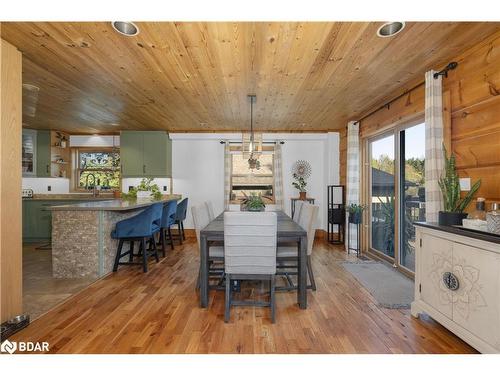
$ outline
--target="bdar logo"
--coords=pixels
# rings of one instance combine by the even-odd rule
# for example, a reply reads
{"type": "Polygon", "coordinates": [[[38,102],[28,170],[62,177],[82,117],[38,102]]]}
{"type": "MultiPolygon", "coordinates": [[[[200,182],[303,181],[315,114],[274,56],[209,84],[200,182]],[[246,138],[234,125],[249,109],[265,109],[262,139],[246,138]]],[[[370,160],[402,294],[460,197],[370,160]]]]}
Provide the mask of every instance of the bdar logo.
{"type": "Polygon", "coordinates": [[[5,340],[0,346],[0,351],[3,352],[9,352],[7,353],[12,354],[16,351],[17,347],[17,343],[15,342],[10,342],[9,340],[5,340]]]}

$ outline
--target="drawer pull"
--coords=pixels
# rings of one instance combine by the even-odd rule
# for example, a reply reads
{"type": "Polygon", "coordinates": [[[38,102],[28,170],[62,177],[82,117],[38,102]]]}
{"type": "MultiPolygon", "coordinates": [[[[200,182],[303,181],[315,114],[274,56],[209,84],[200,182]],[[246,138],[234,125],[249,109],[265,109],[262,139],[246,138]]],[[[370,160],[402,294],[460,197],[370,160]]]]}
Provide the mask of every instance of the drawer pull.
{"type": "Polygon", "coordinates": [[[458,279],[453,273],[449,272],[445,272],[443,275],[443,281],[446,287],[450,290],[455,291],[459,289],[459,281],[458,279]]]}

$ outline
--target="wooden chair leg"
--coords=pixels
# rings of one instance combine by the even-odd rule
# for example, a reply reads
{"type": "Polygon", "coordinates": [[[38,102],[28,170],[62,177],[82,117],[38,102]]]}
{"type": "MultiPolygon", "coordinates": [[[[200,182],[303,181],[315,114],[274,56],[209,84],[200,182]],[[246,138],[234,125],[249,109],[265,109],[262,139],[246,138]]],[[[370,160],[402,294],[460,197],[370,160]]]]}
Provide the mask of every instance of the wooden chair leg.
{"type": "Polygon", "coordinates": [[[143,271],[145,274],[148,270],[148,268],[147,261],[148,261],[147,256],[146,242],[145,238],[142,238],[141,241],[142,254],[143,264],[143,271]]]}
{"type": "Polygon", "coordinates": [[[119,239],[119,242],[115,259],[114,263],[113,272],[116,272],[118,268],[120,257],[121,259],[121,253],[123,245],[124,240],[123,239],[119,239]]]}
{"type": "Polygon", "coordinates": [[[231,297],[231,279],[229,274],[226,274],[226,278],[225,299],[225,312],[224,316],[225,316],[224,320],[227,324],[229,322],[230,318],[231,297]]]}
{"type": "Polygon", "coordinates": [[[270,299],[271,317],[271,321],[274,325],[275,321],[275,275],[273,275],[271,276],[270,285],[270,299]]]}
{"type": "Polygon", "coordinates": [[[183,240],[186,240],[184,229],[184,226],[182,221],[179,223],[181,224],[182,234],[183,240]]]}
{"type": "Polygon", "coordinates": [[[313,272],[312,267],[311,257],[309,255],[307,258],[307,270],[313,291],[316,291],[316,286],[313,272]]]}
{"type": "Polygon", "coordinates": [[[181,246],[183,243],[183,232],[181,230],[181,224],[179,221],[178,226],[178,228],[179,242],[181,246]]]}
{"type": "Polygon", "coordinates": [[[155,259],[157,263],[159,262],[159,258],[158,251],[156,244],[156,239],[155,241],[154,234],[151,239],[153,249],[153,253],[155,257],[155,259]]]}
{"type": "Polygon", "coordinates": [[[133,261],[134,249],[134,242],[132,239],[130,242],[130,249],[129,258],[129,262],[132,262],[133,261]]]}
{"type": "Polygon", "coordinates": [[[172,234],[171,229],[170,227],[167,228],[168,232],[169,238],[171,245],[171,249],[174,250],[174,243],[172,234]]]}

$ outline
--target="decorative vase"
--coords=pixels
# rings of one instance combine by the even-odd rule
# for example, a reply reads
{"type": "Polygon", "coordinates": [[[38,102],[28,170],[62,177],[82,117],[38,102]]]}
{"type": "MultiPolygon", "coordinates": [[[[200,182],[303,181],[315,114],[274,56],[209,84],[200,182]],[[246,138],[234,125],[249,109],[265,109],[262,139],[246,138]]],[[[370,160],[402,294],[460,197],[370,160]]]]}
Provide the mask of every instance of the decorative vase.
{"type": "Polygon", "coordinates": [[[462,220],[468,217],[468,213],[454,212],[439,211],[438,222],[439,225],[450,226],[457,225],[461,225],[463,224],[462,220]]]}
{"type": "Polygon", "coordinates": [[[264,207],[254,208],[249,207],[248,209],[247,207],[247,211],[252,212],[261,212],[265,210],[265,208],[264,207]]]}
{"type": "Polygon", "coordinates": [[[306,199],[306,193],[305,191],[303,192],[299,192],[299,199],[305,201],[306,199]]]}
{"type": "Polygon", "coordinates": [[[114,190],[113,193],[113,197],[116,198],[120,198],[121,196],[121,192],[118,190],[114,190]]]}
{"type": "Polygon", "coordinates": [[[350,212],[348,218],[349,223],[356,224],[361,224],[362,222],[362,212],[350,212]]]}
{"type": "Polygon", "coordinates": [[[500,214],[492,213],[491,212],[487,214],[487,230],[492,233],[499,234],[500,234],[500,214]]]}

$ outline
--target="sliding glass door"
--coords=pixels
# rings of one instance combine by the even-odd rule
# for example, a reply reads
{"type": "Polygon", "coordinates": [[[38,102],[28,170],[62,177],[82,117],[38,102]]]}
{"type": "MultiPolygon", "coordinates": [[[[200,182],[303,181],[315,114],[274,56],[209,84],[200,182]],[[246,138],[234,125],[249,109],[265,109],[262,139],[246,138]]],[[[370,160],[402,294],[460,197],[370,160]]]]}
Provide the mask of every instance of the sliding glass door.
{"type": "Polygon", "coordinates": [[[369,210],[369,247],[371,251],[393,262],[396,266],[402,267],[414,273],[415,265],[415,232],[414,221],[425,221],[425,125],[420,122],[414,122],[370,139],[367,143],[368,159],[369,163],[367,176],[369,177],[366,185],[369,210]]]}
{"type": "Polygon", "coordinates": [[[395,229],[394,214],[395,192],[395,149],[394,134],[388,134],[371,141],[370,146],[370,193],[371,197],[370,201],[371,245],[372,249],[394,259],[394,239],[395,229]]]}
{"type": "Polygon", "coordinates": [[[405,129],[399,132],[400,138],[400,148],[399,152],[400,156],[400,195],[401,199],[400,212],[400,248],[399,264],[414,272],[415,270],[415,228],[413,224],[416,221],[425,221],[425,124],[422,123],[405,129]]]}

